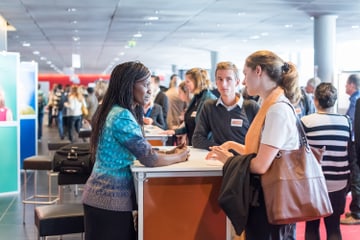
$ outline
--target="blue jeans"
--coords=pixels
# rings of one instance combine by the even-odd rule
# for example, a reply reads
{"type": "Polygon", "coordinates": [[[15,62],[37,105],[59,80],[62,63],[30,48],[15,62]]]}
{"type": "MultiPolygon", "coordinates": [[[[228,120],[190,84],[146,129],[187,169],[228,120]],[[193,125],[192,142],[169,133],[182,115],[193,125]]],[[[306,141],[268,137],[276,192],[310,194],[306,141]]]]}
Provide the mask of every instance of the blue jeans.
{"type": "Polygon", "coordinates": [[[68,116],[68,136],[70,141],[73,142],[73,137],[72,133],[73,131],[73,127],[74,127],[76,132],[79,133],[82,123],[82,116],[68,116]]]}
{"type": "Polygon", "coordinates": [[[62,110],[60,110],[58,111],[57,120],[57,124],[59,135],[61,139],[64,139],[64,135],[63,122],[63,114],[62,110]]]}
{"type": "Polygon", "coordinates": [[[37,118],[38,122],[38,139],[41,139],[42,137],[42,132],[43,122],[44,114],[43,112],[39,112],[38,115],[38,120],[37,118]]]}

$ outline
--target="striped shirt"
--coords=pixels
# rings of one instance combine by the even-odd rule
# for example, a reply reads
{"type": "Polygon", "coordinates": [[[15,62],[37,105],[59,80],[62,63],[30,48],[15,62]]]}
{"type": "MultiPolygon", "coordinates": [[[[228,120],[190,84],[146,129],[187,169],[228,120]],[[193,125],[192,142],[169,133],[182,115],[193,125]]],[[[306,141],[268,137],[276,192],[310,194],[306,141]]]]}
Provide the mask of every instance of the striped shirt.
{"type": "Polygon", "coordinates": [[[338,191],[344,188],[347,184],[350,172],[349,166],[348,145],[350,141],[350,127],[348,118],[346,116],[338,114],[320,113],[315,113],[303,117],[301,119],[310,145],[317,148],[321,148],[325,146],[326,150],[324,153],[323,159],[321,163],[322,168],[326,181],[328,192],[338,191]]]}

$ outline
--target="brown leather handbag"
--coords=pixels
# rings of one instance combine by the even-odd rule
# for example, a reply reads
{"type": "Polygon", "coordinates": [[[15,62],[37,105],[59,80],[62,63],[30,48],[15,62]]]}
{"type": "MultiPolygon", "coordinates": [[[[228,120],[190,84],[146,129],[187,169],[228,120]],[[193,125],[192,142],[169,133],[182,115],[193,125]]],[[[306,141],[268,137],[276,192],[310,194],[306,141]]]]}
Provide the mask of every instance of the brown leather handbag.
{"type": "Polygon", "coordinates": [[[286,224],[304,221],[308,221],[317,219],[331,215],[333,211],[330,202],[323,172],[319,163],[321,160],[324,149],[311,148],[308,143],[302,126],[299,120],[297,120],[297,126],[300,138],[300,148],[297,150],[280,151],[274,160],[267,172],[261,176],[261,182],[263,190],[268,220],[270,224],[286,224]]]}

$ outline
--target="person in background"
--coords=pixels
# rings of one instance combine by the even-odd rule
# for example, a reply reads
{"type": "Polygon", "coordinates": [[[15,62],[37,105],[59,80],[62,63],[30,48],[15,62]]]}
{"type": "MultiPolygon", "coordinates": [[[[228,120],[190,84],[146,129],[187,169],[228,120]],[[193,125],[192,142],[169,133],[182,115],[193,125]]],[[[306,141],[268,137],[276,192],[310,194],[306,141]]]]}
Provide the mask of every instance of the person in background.
{"type": "Polygon", "coordinates": [[[13,119],[13,114],[11,109],[6,106],[5,99],[5,94],[4,90],[3,90],[0,85],[0,121],[12,121],[13,119]]]}
{"type": "Polygon", "coordinates": [[[108,81],[100,80],[96,82],[95,87],[95,96],[97,97],[99,105],[100,104],[102,103],[102,100],[108,88],[108,81]]]}
{"type": "MultiPolygon", "coordinates": [[[[318,85],[314,93],[314,100],[317,112],[303,117],[301,119],[310,146],[321,148],[325,146],[325,151],[321,163],[325,178],[329,196],[333,210],[333,214],[323,219],[326,227],[327,239],[342,239],[340,228],[340,217],[344,212],[346,201],[346,197],[348,189],[348,182],[350,174],[349,164],[348,145],[352,143],[350,137],[351,125],[349,119],[346,115],[336,114],[334,107],[337,100],[337,89],[330,83],[323,82],[318,85]]],[[[319,229],[320,223],[320,219],[306,222],[305,235],[306,240],[320,239],[320,233],[319,229]]]]}
{"type": "Polygon", "coordinates": [[[164,130],[166,127],[165,121],[162,110],[161,106],[155,103],[153,103],[151,99],[149,99],[145,102],[144,109],[144,117],[143,122],[144,120],[144,125],[154,125],[164,130]]]}
{"type": "Polygon", "coordinates": [[[143,127],[143,107],[146,101],[151,98],[150,77],[150,70],[139,62],[127,62],[116,66],[111,73],[109,87],[92,120],[93,132],[90,143],[92,158],[95,162],[92,172],[84,187],[82,199],[84,206],[85,240],[111,239],[136,240],[136,235],[132,210],[133,212],[137,207],[134,183],[130,167],[136,158],[147,167],[164,166],[186,161],[190,152],[185,145],[179,146],[165,152],[153,149],[144,136],[143,127]]]}
{"type": "MultiPolygon", "coordinates": [[[[185,103],[184,107],[182,111],[179,115],[178,117],[179,121],[179,125],[175,126],[172,128],[174,131],[179,128],[180,129],[184,127],[185,127],[184,118],[186,110],[192,98],[192,94],[191,94],[186,86],[186,85],[185,81],[181,81],[178,87],[178,94],[180,99],[185,103]]],[[[176,145],[187,142],[187,137],[186,132],[185,134],[181,134],[175,135],[174,133],[173,138],[174,140],[176,145]]]]}
{"type": "Polygon", "coordinates": [[[52,111],[57,113],[56,114],[52,116],[56,116],[56,121],[58,129],[59,135],[62,141],[64,138],[64,124],[63,119],[64,121],[63,114],[65,110],[65,106],[64,105],[67,100],[62,84],[58,84],[53,96],[53,104],[52,111]]]}
{"type": "MultiPolygon", "coordinates": [[[[243,71],[245,77],[244,81],[249,95],[253,96],[258,95],[263,100],[262,104],[249,129],[246,135],[245,141],[245,145],[233,142],[226,142],[220,146],[213,146],[206,158],[210,159],[214,157],[224,163],[234,154],[228,151],[232,149],[242,155],[257,154],[249,163],[249,171],[253,174],[263,175],[270,167],[279,150],[295,150],[299,148],[299,134],[296,126],[297,118],[290,104],[297,104],[301,96],[300,89],[298,85],[298,73],[294,64],[286,62],[273,52],[265,50],[254,52],[254,53],[247,57],[245,63],[243,71]]],[[[295,224],[273,225],[268,222],[262,189],[260,184],[259,189],[258,202],[250,206],[245,231],[246,239],[258,239],[277,240],[292,239],[295,234],[295,224]]]]}
{"type": "Polygon", "coordinates": [[[321,79],[317,77],[313,77],[308,80],[306,85],[304,89],[306,93],[310,95],[312,97],[313,97],[315,89],[316,89],[317,85],[319,85],[321,83],[321,79]]]}
{"type": "Polygon", "coordinates": [[[44,114],[44,109],[47,103],[46,98],[44,93],[41,89],[41,85],[39,83],[38,85],[37,99],[38,105],[38,111],[37,115],[38,125],[38,140],[41,141],[42,137],[43,122],[44,114]]]}
{"type": "Polygon", "coordinates": [[[354,127],[353,125],[354,135],[355,145],[354,149],[356,158],[355,162],[357,163],[358,167],[360,167],[360,128],[360,98],[358,98],[356,102],[354,118],[354,127]]]}
{"type": "Polygon", "coordinates": [[[193,147],[209,150],[209,147],[222,144],[227,141],[235,141],[244,144],[245,136],[251,123],[259,109],[259,105],[254,100],[244,100],[241,94],[237,94],[237,88],[239,87],[240,81],[237,66],[231,62],[221,62],[217,64],[215,75],[215,80],[217,88],[220,93],[220,97],[216,100],[215,99],[207,100],[204,104],[203,108],[200,113],[198,121],[196,125],[192,139],[192,143],[193,147]]]}
{"type": "Polygon", "coordinates": [[[185,82],[186,86],[189,91],[193,96],[187,109],[184,115],[184,120],[185,124],[183,127],[173,130],[169,130],[164,132],[171,135],[176,134],[174,135],[178,135],[187,134],[187,143],[192,146],[192,138],[199,115],[203,107],[204,103],[207,99],[217,99],[212,93],[210,89],[211,83],[207,72],[205,69],[197,68],[192,68],[186,72],[185,77],[185,82]]]}
{"type": "Polygon", "coordinates": [[[315,107],[312,95],[308,94],[305,90],[304,88],[300,88],[301,92],[301,98],[299,102],[299,103],[294,106],[296,112],[299,118],[310,114],[315,113],[316,110],[315,107]]]}
{"type": "Polygon", "coordinates": [[[179,94],[178,87],[178,83],[179,77],[175,74],[173,74],[170,79],[170,83],[169,88],[165,93],[168,99],[169,105],[169,107],[167,115],[167,125],[168,129],[173,129],[177,128],[180,124],[180,120],[181,121],[179,117],[184,110],[186,106],[186,102],[180,99],[179,94]]]}
{"type": "Polygon", "coordinates": [[[86,100],[86,105],[88,109],[88,114],[89,115],[85,116],[85,120],[89,122],[90,123],[93,116],[98,106],[98,99],[95,94],[95,91],[93,87],[88,87],[87,90],[88,95],[87,96],[85,100],[86,100]]]}
{"type": "MultiPolygon", "coordinates": [[[[160,79],[158,76],[152,75],[151,78],[152,97],[153,102],[156,103],[162,107],[163,115],[164,115],[165,123],[167,123],[167,116],[169,108],[169,102],[168,98],[164,92],[160,90],[160,79]]],[[[167,125],[166,127],[163,129],[167,129],[167,125]]]]}
{"type": "Polygon", "coordinates": [[[82,123],[82,111],[81,109],[82,105],[86,105],[85,99],[80,88],[78,86],[74,85],[73,85],[68,96],[68,101],[64,104],[67,108],[68,114],[68,137],[71,142],[75,141],[74,140],[73,135],[73,131],[74,127],[77,133],[79,133],[82,123]]]}
{"type": "MultiPolygon", "coordinates": [[[[355,144],[354,132],[354,128],[352,127],[352,144],[350,152],[350,158],[351,194],[352,199],[349,207],[350,211],[345,214],[345,218],[341,219],[339,223],[349,225],[360,224],[360,169],[357,163],[357,158],[360,157],[356,155],[355,144]]],[[[352,74],[348,77],[345,88],[346,92],[350,97],[349,100],[350,101],[348,111],[347,109],[346,115],[350,116],[352,126],[355,125],[354,119],[355,113],[356,100],[360,98],[360,74],[352,74]]]]}
{"type": "Polygon", "coordinates": [[[58,84],[53,84],[52,90],[49,92],[48,101],[47,109],[48,111],[48,127],[52,127],[54,119],[57,117],[53,115],[55,114],[54,113],[53,108],[55,104],[54,101],[56,97],[55,96],[55,91],[57,90],[58,84]]]}

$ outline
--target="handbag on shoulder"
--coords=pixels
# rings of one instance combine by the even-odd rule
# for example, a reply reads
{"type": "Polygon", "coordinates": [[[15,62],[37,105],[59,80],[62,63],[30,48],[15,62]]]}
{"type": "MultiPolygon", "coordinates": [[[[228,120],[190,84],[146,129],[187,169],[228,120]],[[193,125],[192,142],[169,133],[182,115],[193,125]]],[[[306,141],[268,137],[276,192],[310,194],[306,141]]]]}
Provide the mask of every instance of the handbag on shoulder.
{"type": "Polygon", "coordinates": [[[299,132],[300,142],[300,148],[296,150],[280,150],[267,172],[261,176],[261,184],[263,189],[268,221],[272,224],[288,224],[303,221],[310,221],[331,215],[333,211],[329,198],[324,175],[321,168],[320,163],[324,149],[311,148],[308,143],[304,130],[298,118],[297,119],[297,127],[299,132]]]}
{"type": "Polygon", "coordinates": [[[53,162],[53,171],[56,172],[74,174],[90,174],[93,168],[93,164],[91,160],[90,147],[90,143],[72,143],[74,144],[69,144],[57,150],[54,155],[53,162]]]}

